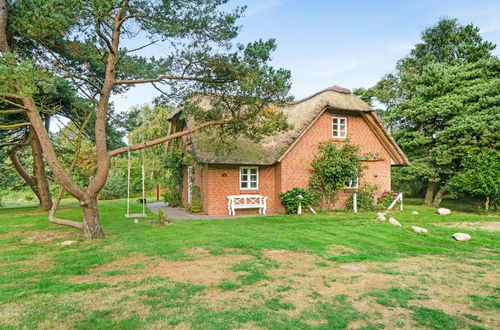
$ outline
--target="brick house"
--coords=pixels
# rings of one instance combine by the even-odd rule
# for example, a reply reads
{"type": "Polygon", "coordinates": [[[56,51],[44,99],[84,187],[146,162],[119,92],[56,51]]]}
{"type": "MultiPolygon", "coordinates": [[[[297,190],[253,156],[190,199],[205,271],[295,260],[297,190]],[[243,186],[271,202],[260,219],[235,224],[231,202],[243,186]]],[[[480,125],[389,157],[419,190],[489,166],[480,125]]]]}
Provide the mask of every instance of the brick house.
{"type": "MultiPolygon", "coordinates": [[[[289,130],[264,139],[260,144],[242,136],[233,137],[220,148],[220,143],[215,142],[209,130],[192,134],[185,142],[193,150],[197,163],[184,169],[182,198],[183,204],[187,208],[191,198],[190,187],[195,185],[200,188],[203,212],[210,215],[227,214],[227,196],[243,194],[259,194],[267,197],[267,213],[283,213],[284,209],[280,202],[279,194],[295,187],[307,188],[311,171],[310,163],[315,158],[319,144],[327,142],[342,144],[347,141],[360,147],[360,153],[372,155],[363,162],[365,168],[359,180],[353,178],[339,194],[335,207],[343,209],[350,194],[365,184],[378,185],[378,194],[391,188],[391,166],[404,166],[409,164],[408,160],[387,131],[373,109],[347,89],[335,86],[321,91],[307,98],[287,104],[282,110],[293,127],[289,130]]],[[[169,116],[170,134],[190,127],[189,123],[181,119],[180,108],[169,116]]],[[[237,210],[237,213],[257,213],[257,210],[237,210]]]]}

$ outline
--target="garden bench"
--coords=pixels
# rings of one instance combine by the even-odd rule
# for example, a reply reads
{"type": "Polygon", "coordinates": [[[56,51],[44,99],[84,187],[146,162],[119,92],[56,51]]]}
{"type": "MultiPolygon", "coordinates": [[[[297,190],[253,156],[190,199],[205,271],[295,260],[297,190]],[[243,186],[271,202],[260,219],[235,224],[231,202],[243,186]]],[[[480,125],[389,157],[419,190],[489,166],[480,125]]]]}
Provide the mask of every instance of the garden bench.
{"type": "Polygon", "coordinates": [[[228,211],[229,215],[235,215],[235,209],[242,209],[259,208],[259,214],[265,215],[266,209],[266,203],[267,197],[261,195],[255,194],[244,194],[240,195],[233,195],[227,196],[228,200],[228,211]]]}

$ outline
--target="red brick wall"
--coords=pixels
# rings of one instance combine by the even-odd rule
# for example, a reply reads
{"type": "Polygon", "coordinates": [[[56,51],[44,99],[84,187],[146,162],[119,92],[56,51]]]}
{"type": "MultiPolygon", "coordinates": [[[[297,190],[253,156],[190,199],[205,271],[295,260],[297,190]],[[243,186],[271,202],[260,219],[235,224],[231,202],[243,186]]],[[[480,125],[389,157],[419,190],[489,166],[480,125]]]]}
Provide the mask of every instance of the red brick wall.
{"type": "MultiPolygon", "coordinates": [[[[303,136],[299,140],[281,161],[281,176],[280,191],[285,192],[295,187],[308,188],[309,177],[312,169],[310,163],[316,155],[318,150],[318,145],[330,141],[340,145],[347,141],[344,139],[336,139],[332,138],[332,116],[347,117],[347,131],[348,137],[351,143],[360,146],[360,153],[377,152],[384,161],[370,162],[362,163],[369,168],[363,170],[363,175],[360,179],[360,185],[367,184],[377,184],[379,187],[379,192],[390,188],[391,184],[390,178],[391,168],[389,155],[370,128],[362,118],[354,112],[334,111],[325,111],[303,136]]],[[[344,192],[339,193],[338,200],[335,207],[345,207],[345,203],[351,193],[342,191],[344,192]]],[[[283,211],[281,204],[279,204],[278,213],[283,211]]]]}
{"type": "MultiPolygon", "coordinates": [[[[360,146],[360,153],[378,153],[383,160],[379,161],[363,162],[367,168],[363,171],[363,175],[360,179],[360,186],[366,183],[379,185],[379,192],[390,188],[391,184],[390,178],[391,168],[389,155],[364,120],[357,114],[353,112],[333,111],[326,111],[318,119],[290,150],[280,163],[272,166],[259,166],[259,190],[239,190],[239,165],[205,165],[202,170],[197,166],[195,183],[201,187],[203,202],[203,212],[209,214],[227,214],[227,196],[231,195],[256,193],[267,196],[267,213],[283,212],[284,210],[279,199],[279,193],[287,191],[295,187],[307,188],[311,171],[310,163],[316,156],[319,144],[330,141],[341,145],[347,141],[345,139],[332,139],[332,116],[338,116],[347,117],[348,135],[351,143],[360,146]]],[[[344,207],[350,192],[341,191],[335,207],[344,207]]],[[[258,210],[236,210],[237,214],[248,213],[258,213],[258,210]]],[[[183,200],[187,205],[187,188],[183,188],[183,200]]],[[[185,171],[184,187],[187,187],[187,169],[185,171]]]]}
{"type": "MultiPolygon", "coordinates": [[[[259,166],[259,189],[251,190],[240,190],[239,173],[240,169],[240,165],[206,165],[207,179],[205,182],[206,188],[204,195],[204,207],[206,205],[204,212],[208,214],[227,214],[227,196],[231,195],[246,194],[260,194],[267,197],[267,207],[268,213],[274,212],[276,203],[275,182],[276,178],[275,173],[275,166],[259,166]]],[[[250,209],[246,210],[236,210],[237,214],[248,213],[258,213],[258,209],[250,209]]]]}

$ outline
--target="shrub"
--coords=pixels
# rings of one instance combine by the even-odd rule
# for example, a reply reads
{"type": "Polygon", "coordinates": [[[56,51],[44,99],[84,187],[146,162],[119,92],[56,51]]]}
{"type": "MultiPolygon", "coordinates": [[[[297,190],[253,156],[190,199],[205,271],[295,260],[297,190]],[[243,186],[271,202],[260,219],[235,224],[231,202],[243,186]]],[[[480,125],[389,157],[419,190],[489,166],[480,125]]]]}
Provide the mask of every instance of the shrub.
{"type": "MultiPolygon", "coordinates": [[[[363,185],[357,193],[357,206],[358,210],[368,211],[374,209],[375,196],[374,194],[378,189],[378,185],[363,185]]],[[[347,202],[348,209],[353,209],[353,194],[351,194],[347,202]]]]}
{"type": "Polygon", "coordinates": [[[296,187],[284,193],[280,193],[281,202],[285,208],[287,213],[292,214],[298,213],[297,212],[299,205],[306,209],[312,206],[317,199],[315,194],[305,189],[296,187]]]}
{"type": "Polygon", "coordinates": [[[177,189],[170,187],[166,187],[164,192],[162,195],[162,197],[165,203],[169,203],[167,204],[172,207],[177,207],[181,205],[182,203],[181,197],[179,193],[178,189],[177,189]]]}
{"type": "Polygon", "coordinates": [[[156,219],[157,224],[162,225],[166,224],[164,223],[169,223],[171,222],[169,218],[164,210],[160,208],[158,211],[157,220],[156,219]]]}
{"type": "Polygon", "coordinates": [[[105,185],[103,189],[99,194],[99,199],[104,200],[109,200],[114,199],[123,198],[127,196],[127,181],[125,177],[121,174],[115,171],[111,171],[105,185]]]}
{"type": "Polygon", "coordinates": [[[328,142],[319,146],[319,150],[318,155],[311,164],[313,171],[309,183],[311,191],[321,197],[321,203],[323,207],[330,209],[336,199],[337,192],[342,189],[347,181],[360,176],[362,168],[361,157],[358,153],[360,148],[348,143],[344,144],[339,148],[333,143],[328,142]]]}
{"type": "Polygon", "coordinates": [[[389,190],[387,190],[383,192],[381,196],[377,198],[378,204],[381,208],[386,209],[390,206],[390,205],[397,197],[399,193],[395,191],[389,190]]]}

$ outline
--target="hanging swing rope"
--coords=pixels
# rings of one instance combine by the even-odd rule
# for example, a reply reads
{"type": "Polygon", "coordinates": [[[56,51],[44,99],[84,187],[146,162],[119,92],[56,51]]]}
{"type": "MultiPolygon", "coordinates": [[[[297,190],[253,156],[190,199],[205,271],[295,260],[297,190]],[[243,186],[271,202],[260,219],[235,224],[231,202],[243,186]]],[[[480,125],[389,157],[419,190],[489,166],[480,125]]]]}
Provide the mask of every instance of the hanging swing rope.
{"type": "Polygon", "coordinates": [[[131,150],[129,145],[128,150],[128,155],[127,178],[127,212],[125,215],[126,218],[133,218],[135,223],[137,223],[139,218],[146,217],[145,209],[146,205],[145,192],[145,174],[144,153],[144,149],[141,149],[140,159],[141,163],[141,168],[142,190],[142,214],[130,214],[130,189],[131,183],[130,185],[131,179],[131,150]]]}

